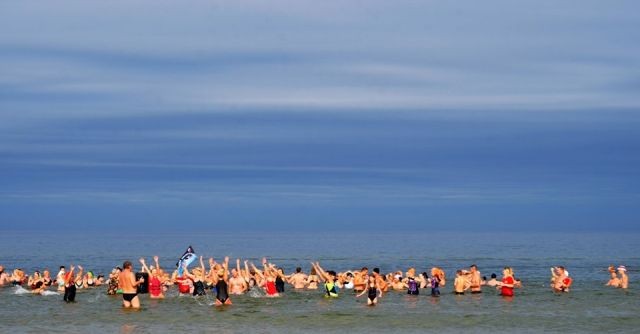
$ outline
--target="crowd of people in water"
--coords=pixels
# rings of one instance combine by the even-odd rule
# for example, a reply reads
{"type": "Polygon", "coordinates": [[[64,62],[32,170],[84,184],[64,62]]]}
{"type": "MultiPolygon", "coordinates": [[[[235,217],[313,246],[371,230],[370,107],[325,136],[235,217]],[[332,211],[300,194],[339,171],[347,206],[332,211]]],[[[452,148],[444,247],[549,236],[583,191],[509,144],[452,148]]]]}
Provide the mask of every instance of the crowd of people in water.
{"type": "MultiPolygon", "coordinates": [[[[185,266],[168,271],[161,268],[158,257],[154,255],[152,264],[140,259],[141,271],[134,274],[132,262],[126,260],[122,267],[115,267],[107,277],[101,274],[96,275],[80,266],[61,267],[54,277],[49,270],[35,271],[29,275],[21,269],[15,269],[9,273],[0,264],[0,286],[19,286],[34,294],[61,294],[65,302],[75,302],[76,290],[103,287],[108,295],[122,295],[123,307],[140,308],[139,293],[148,293],[150,298],[162,300],[169,289],[176,289],[180,295],[202,296],[210,293],[215,296],[215,306],[230,305],[232,296],[244,294],[255,289],[260,289],[268,297],[279,297],[284,291],[287,284],[298,290],[320,290],[326,298],[337,298],[340,291],[353,291],[356,297],[367,296],[367,305],[376,305],[384,294],[391,291],[399,291],[418,296],[422,291],[433,297],[439,297],[448,280],[444,270],[438,266],[418,274],[415,268],[410,268],[405,272],[400,271],[381,273],[379,268],[354,270],[339,272],[324,269],[319,262],[312,262],[310,272],[305,274],[299,266],[293,273],[286,274],[283,269],[263,259],[260,268],[249,261],[237,259],[234,266],[230,265],[228,256],[220,264],[210,257],[207,268],[201,256],[197,264],[190,269],[185,266]]],[[[514,297],[514,289],[522,288],[522,281],[515,277],[513,268],[505,267],[500,278],[494,273],[488,278],[480,273],[476,265],[472,265],[467,269],[456,270],[452,292],[457,295],[482,293],[484,289],[495,289],[501,297],[514,297]]],[[[557,293],[569,293],[573,280],[566,268],[559,266],[551,268],[550,288],[557,293]]],[[[610,278],[606,285],[627,290],[629,282],[625,266],[612,266],[608,268],[610,278]]]]}

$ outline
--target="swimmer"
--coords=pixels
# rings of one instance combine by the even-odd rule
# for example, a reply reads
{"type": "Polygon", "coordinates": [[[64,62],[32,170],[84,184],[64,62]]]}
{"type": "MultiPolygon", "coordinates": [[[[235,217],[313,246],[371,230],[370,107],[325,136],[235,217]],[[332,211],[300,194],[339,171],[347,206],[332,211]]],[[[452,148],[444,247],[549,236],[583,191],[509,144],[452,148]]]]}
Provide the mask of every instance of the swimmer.
{"type": "Polygon", "coordinates": [[[225,257],[225,259],[221,269],[219,269],[217,273],[215,287],[216,285],[216,297],[215,306],[229,305],[233,304],[232,303],[229,297],[229,293],[228,288],[229,284],[228,279],[228,267],[229,257],[225,257]]]}
{"type": "Polygon", "coordinates": [[[10,279],[13,286],[21,286],[26,282],[27,278],[23,270],[19,268],[13,270],[12,274],[10,279]]]}
{"type": "Polygon", "coordinates": [[[354,286],[353,288],[354,292],[359,293],[366,290],[367,283],[368,277],[368,268],[366,267],[362,267],[360,271],[354,273],[354,286]]]}
{"type": "Polygon", "coordinates": [[[202,296],[206,295],[205,286],[205,279],[206,272],[202,256],[199,257],[200,267],[193,269],[191,273],[185,270],[185,274],[193,283],[192,296],[202,296]]]}
{"type": "Polygon", "coordinates": [[[146,264],[144,258],[141,258],[140,261],[143,271],[149,273],[149,282],[148,286],[149,294],[151,299],[161,299],[165,298],[162,287],[163,285],[163,277],[159,274],[160,272],[158,261],[158,257],[154,255],[154,259],[156,266],[149,269],[146,264]]]}
{"type": "Polygon", "coordinates": [[[395,273],[394,275],[393,273],[393,278],[390,285],[391,285],[391,288],[396,291],[404,291],[406,288],[404,283],[402,279],[402,274],[400,273],[395,273]]]}
{"type": "Polygon", "coordinates": [[[496,286],[501,288],[501,295],[505,297],[514,297],[514,290],[515,284],[514,273],[511,267],[505,267],[503,271],[503,277],[501,282],[499,282],[496,286]]]}
{"type": "Polygon", "coordinates": [[[462,270],[457,270],[456,272],[456,276],[454,282],[454,293],[457,295],[464,295],[465,290],[469,287],[468,286],[467,281],[463,274],[462,270]]]}
{"type": "Polygon", "coordinates": [[[74,274],[75,267],[71,264],[69,272],[66,272],[63,278],[64,287],[64,291],[63,300],[68,303],[75,302],[76,288],[74,274]]]}
{"type": "Polygon", "coordinates": [[[434,297],[439,297],[440,295],[439,287],[440,283],[440,279],[439,276],[432,276],[429,282],[430,284],[431,292],[431,296],[434,297]]]}
{"type": "Polygon", "coordinates": [[[359,297],[367,293],[368,298],[367,299],[367,305],[372,306],[376,305],[379,297],[382,297],[382,292],[377,285],[376,280],[374,276],[368,276],[368,281],[367,281],[365,290],[361,291],[361,292],[355,296],[359,297]]]}
{"type": "Polygon", "coordinates": [[[320,266],[319,262],[311,263],[314,268],[318,274],[319,278],[325,282],[324,287],[325,297],[335,298],[339,297],[337,285],[336,287],[337,276],[336,272],[332,270],[326,271],[320,266]]]}
{"type": "Polygon", "coordinates": [[[10,281],[11,281],[9,276],[5,271],[5,270],[4,266],[0,265],[0,286],[3,286],[10,283],[10,281]]]}
{"type": "Polygon", "coordinates": [[[44,285],[47,287],[51,286],[53,283],[53,279],[52,281],[51,275],[49,270],[45,269],[43,272],[43,277],[42,277],[44,285]]]}
{"type": "Polygon", "coordinates": [[[425,272],[423,272],[419,275],[421,276],[420,287],[421,289],[425,289],[429,287],[430,283],[430,280],[428,274],[425,272]]]}
{"type": "Polygon", "coordinates": [[[342,288],[346,290],[353,290],[355,285],[354,284],[355,279],[354,278],[354,274],[350,271],[348,271],[344,273],[338,273],[338,287],[342,288]]]}
{"type": "Polygon", "coordinates": [[[247,282],[241,275],[240,263],[240,259],[237,259],[236,264],[236,268],[231,270],[231,277],[229,280],[229,289],[231,294],[235,295],[239,295],[243,294],[248,290],[248,286],[247,282]]]}
{"type": "Polygon", "coordinates": [[[172,281],[178,285],[179,294],[182,295],[192,294],[194,290],[194,286],[187,268],[186,264],[183,264],[182,276],[180,275],[178,270],[174,271],[172,281]]]}
{"type": "Polygon", "coordinates": [[[628,287],[628,281],[627,270],[625,266],[621,265],[617,268],[617,270],[620,275],[620,282],[618,286],[619,288],[623,289],[627,289],[628,287]]]}
{"type": "Polygon", "coordinates": [[[254,286],[259,286],[255,273],[251,270],[249,269],[248,260],[244,260],[244,266],[245,268],[242,274],[242,276],[247,284],[247,291],[251,290],[254,286]]]}
{"type": "Polygon", "coordinates": [[[285,289],[285,283],[288,279],[284,273],[284,271],[282,268],[278,267],[279,268],[275,268],[274,274],[276,275],[275,281],[276,291],[279,293],[284,293],[285,289]]]}
{"type": "Polygon", "coordinates": [[[120,274],[119,279],[119,287],[123,292],[123,308],[132,308],[136,309],[140,308],[140,301],[137,292],[137,286],[144,283],[144,278],[141,277],[139,280],[135,280],[135,276],[132,270],[132,263],[129,261],[125,261],[123,264],[123,270],[120,274]]]}
{"type": "Polygon", "coordinates": [[[65,266],[60,266],[59,269],[59,271],[56,276],[56,282],[58,286],[58,290],[59,292],[63,292],[65,289],[65,280],[66,270],[65,266]]]}
{"type": "Polygon", "coordinates": [[[96,281],[95,277],[92,271],[88,271],[85,277],[86,286],[89,287],[95,287],[97,282],[96,281]]]}
{"type": "Polygon", "coordinates": [[[444,271],[439,267],[433,267],[431,270],[431,276],[433,277],[437,277],[437,278],[439,282],[439,286],[444,287],[446,284],[446,275],[444,271]]]}
{"type": "Polygon", "coordinates": [[[494,273],[491,274],[491,279],[485,283],[487,284],[485,285],[489,286],[494,287],[498,285],[497,277],[498,276],[494,273]]]}
{"type": "Polygon", "coordinates": [[[473,263],[470,267],[470,289],[472,294],[478,294],[482,293],[482,288],[481,290],[482,283],[481,274],[478,270],[477,266],[473,263]]]}
{"type": "Polygon", "coordinates": [[[620,284],[620,280],[617,275],[615,267],[612,265],[610,265],[608,269],[608,271],[610,274],[610,278],[608,282],[607,281],[606,286],[618,287],[620,284]]]}
{"type": "Polygon", "coordinates": [[[295,273],[291,275],[288,281],[289,284],[293,285],[294,289],[300,290],[305,288],[307,281],[307,275],[302,272],[302,268],[301,267],[297,267],[295,273]]]}
{"type": "Polygon", "coordinates": [[[279,293],[276,287],[276,280],[278,276],[277,272],[273,265],[267,262],[266,258],[262,258],[263,269],[262,273],[256,266],[252,264],[254,271],[257,276],[261,278],[261,285],[265,292],[268,297],[280,297],[279,293]]]}
{"type": "Polygon", "coordinates": [[[419,295],[420,279],[415,277],[415,269],[413,268],[409,268],[407,272],[407,276],[404,282],[403,282],[405,287],[407,290],[407,294],[412,295],[419,295]]]}
{"type": "Polygon", "coordinates": [[[317,290],[318,288],[319,277],[317,274],[315,267],[311,267],[310,273],[307,277],[306,288],[308,290],[317,290]]]}
{"type": "Polygon", "coordinates": [[[32,275],[28,277],[27,285],[33,290],[38,290],[44,286],[44,282],[40,274],[40,272],[36,270],[32,275]]]}
{"type": "Polygon", "coordinates": [[[121,271],[120,267],[115,267],[112,271],[109,276],[109,281],[107,290],[107,294],[110,295],[116,295],[117,293],[121,293],[121,290],[119,290],[119,279],[121,271]]]}
{"type": "Polygon", "coordinates": [[[563,292],[568,293],[570,287],[572,283],[572,279],[570,278],[568,273],[564,267],[560,266],[559,267],[551,268],[552,276],[551,281],[552,279],[552,287],[553,291],[558,292],[563,292]]]}
{"type": "Polygon", "coordinates": [[[373,269],[373,275],[376,279],[376,283],[380,289],[383,293],[388,291],[389,290],[389,286],[383,275],[380,275],[380,269],[376,267],[376,268],[373,269]]]}
{"type": "Polygon", "coordinates": [[[74,283],[76,287],[76,289],[82,289],[87,287],[86,281],[84,278],[83,274],[84,270],[82,266],[79,265],[77,266],[79,270],[77,275],[74,276],[76,277],[74,283]]]}

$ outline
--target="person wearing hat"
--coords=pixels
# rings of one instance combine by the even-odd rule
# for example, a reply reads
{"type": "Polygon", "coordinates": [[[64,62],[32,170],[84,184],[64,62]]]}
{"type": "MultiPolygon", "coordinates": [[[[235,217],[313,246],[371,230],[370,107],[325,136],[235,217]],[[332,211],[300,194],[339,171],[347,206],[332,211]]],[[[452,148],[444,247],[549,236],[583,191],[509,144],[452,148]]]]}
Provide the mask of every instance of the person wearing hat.
{"type": "Polygon", "coordinates": [[[618,272],[620,276],[620,282],[618,286],[619,288],[626,289],[628,288],[628,277],[626,273],[626,267],[622,265],[620,265],[617,269],[618,272]]]}

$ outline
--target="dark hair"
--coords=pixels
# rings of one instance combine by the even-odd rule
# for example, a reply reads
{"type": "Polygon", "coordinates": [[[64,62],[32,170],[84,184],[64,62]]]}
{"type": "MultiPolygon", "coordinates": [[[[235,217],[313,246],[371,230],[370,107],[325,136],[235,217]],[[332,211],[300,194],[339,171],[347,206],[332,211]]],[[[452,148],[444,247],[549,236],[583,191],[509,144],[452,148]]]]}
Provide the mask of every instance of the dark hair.
{"type": "Polygon", "coordinates": [[[477,268],[477,265],[475,264],[473,264],[469,267],[474,268],[478,269],[477,268]]]}
{"type": "Polygon", "coordinates": [[[428,274],[426,273],[428,272],[422,272],[422,274],[421,275],[425,278],[429,278],[428,274]]]}
{"type": "Polygon", "coordinates": [[[484,276],[483,275],[482,280],[486,281],[488,279],[486,278],[488,277],[484,276]]]}
{"type": "Polygon", "coordinates": [[[328,270],[330,271],[327,271],[327,274],[331,275],[335,277],[337,276],[336,272],[332,270],[328,270]]]}
{"type": "Polygon", "coordinates": [[[65,266],[60,266],[59,270],[60,269],[65,269],[65,266]]]}
{"type": "Polygon", "coordinates": [[[497,278],[497,276],[494,272],[493,274],[492,272],[491,277],[493,279],[497,278]]]}
{"type": "Polygon", "coordinates": [[[373,273],[374,272],[378,274],[380,274],[380,269],[376,267],[376,268],[373,269],[373,273]]]}
{"type": "Polygon", "coordinates": [[[316,275],[316,271],[314,267],[312,267],[310,271],[311,276],[312,275],[316,275]]]}
{"type": "Polygon", "coordinates": [[[300,273],[302,271],[301,267],[297,267],[296,269],[296,273],[300,273]]]}
{"type": "Polygon", "coordinates": [[[366,267],[362,267],[361,271],[366,271],[364,270],[368,271],[368,268],[366,267]]]}
{"type": "Polygon", "coordinates": [[[132,263],[129,261],[125,261],[123,264],[123,268],[125,269],[130,268],[132,267],[132,263]]]}

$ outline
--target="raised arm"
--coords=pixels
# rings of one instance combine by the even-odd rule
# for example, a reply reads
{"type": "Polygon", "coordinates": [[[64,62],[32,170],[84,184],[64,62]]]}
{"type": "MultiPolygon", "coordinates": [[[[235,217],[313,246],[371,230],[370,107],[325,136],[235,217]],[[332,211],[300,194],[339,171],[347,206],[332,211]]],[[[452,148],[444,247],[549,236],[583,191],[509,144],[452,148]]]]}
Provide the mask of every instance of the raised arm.
{"type": "Polygon", "coordinates": [[[206,272],[202,256],[200,256],[199,261],[200,259],[201,275],[200,279],[203,281],[205,281],[206,276],[206,272]]]}
{"type": "Polygon", "coordinates": [[[153,257],[156,268],[158,272],[158,274],[163,274],[163,272],[160,267],[159,262],[159,257],[157,256],[155,256],[153,257]]]}
{"type": "Polygon", "coordinates": [[[228,271],[229,263],[229,258],[230,257],[226,256],[224,262],[223,267],[224,269],[223,278],[226,282],[228,280],[228,276],[229,270],[228,271]]]}
{"type": "Polygon", "coordinates": [[[140,258],[139,261],[140,262],[142,266],[142,271],[144,272],[148,272],[146,273],[151,274],[151,272],[147,266],[144,258],[140,258]]]}
{"type": "Polygon", "coordinates": [[[258,268],[252,263],[251,264],[251,265],[254,270],[255,274],[259,276],[262,279],[264,279],[264,276],[258,268]]]}
{"type": "Polygon", "coordinates": [[[329,276],[323,269],[318,262],[315,263],[311,262],[312,266],[315,268],[317,275],[318,273],[319,278],[323,280],[323,281],[327,281],[329,280],[329,276]]]}
{"type": "Polygon", "coordinates": [[[70,271],[65,274],[64,279],[65,284],[67,284],[69,283],[75,269],[76,268],[72,265],[70,265],[70,271]]]}

